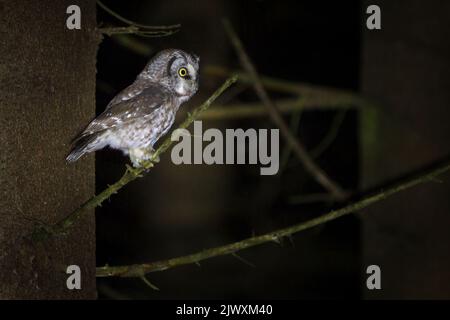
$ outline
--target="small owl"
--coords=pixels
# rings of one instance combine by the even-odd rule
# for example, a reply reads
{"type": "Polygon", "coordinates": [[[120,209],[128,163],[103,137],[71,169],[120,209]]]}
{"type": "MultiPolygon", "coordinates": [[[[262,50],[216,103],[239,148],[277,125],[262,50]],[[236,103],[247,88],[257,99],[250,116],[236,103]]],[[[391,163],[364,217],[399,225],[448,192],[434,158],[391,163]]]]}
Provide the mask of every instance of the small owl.
{"type": "Polygon", "coordinates": [[[154,145],[170,128],[174,122],[176,113],[181,104],[189,100],[197,92],[199,77],[199,57],[176,49],[169,49],[160,52],[152,58],[144,69],[138,76],[135,82],[118,94],[107,106],[104,112],[94,119],[74,141],[72,150],[65,160],[69,162],[74,162],[87,153],[99,150],[107,146],[122,151],[125,155],[129,155],[131,161],[135,167],[141,166],[142,162],[149,159],[154,151],[154,145]]]}

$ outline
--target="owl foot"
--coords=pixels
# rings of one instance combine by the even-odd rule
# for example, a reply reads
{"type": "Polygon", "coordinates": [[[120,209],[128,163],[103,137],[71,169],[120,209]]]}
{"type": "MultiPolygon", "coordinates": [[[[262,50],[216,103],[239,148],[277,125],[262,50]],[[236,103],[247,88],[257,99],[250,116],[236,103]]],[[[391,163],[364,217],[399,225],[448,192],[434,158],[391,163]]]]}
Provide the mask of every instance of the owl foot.
{"type": "MultiPolygon", "coordinates": [[[[130,149],[129,152],[130,159],[134,167],[137,168],[142,167],[143,163],[143,162],[147,161],[151,159],[154,153],[154,149],[150,148],[146,149],[137,148],[135,149],[130,149]]],[[[159,156],[152,160],[152,162],[158,163],[160,161],[159,156]]]]}
{"type": "Polygon", "coordinates": [[[155,151],[152,147],[151,149],[147,149],[146,152],[146,160],[148,160],[152,159],[152,162],[157,163],[161,162],[160,161],[160,157],[158,156],[156,156],[153,160],[152,158],[155,152],[155,151]]]}

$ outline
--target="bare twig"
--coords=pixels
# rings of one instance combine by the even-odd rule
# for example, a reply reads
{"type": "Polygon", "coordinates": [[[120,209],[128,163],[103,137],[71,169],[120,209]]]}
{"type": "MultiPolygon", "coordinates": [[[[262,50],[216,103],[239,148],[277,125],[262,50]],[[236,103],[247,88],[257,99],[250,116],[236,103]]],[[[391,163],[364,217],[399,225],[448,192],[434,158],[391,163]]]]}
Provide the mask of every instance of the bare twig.
{"type": "MultiPolygon", "coordinates": [[[[310,83],[295,82],[287,80],[266,76],[259,74],[259,78],[263,85],[266,89],[282,93],[313,97],[321,97],[324,101],[328,101],[330,102],[335,99],[339,101],[343,99],[352,103],[350,107],[369,106],[375,106],[375,103],[361,96],[354,92],[325,86],[309,84],[310,83]]],[[[237,75],[239,78],[239,82],[252,85],[255,81],[249,73],[236,70],[230,70],[218,65],[207,65],[204,69],[205,73],[210,76],[223,77],[227,77],[233,74],[237,75]]]]}
{"type": "Polygon", "coordinates": [[[408,178],[401,182],[346,206],[340,209],[329,212],[318,217],[299,224],[258,236],[254,236],[241,241],[205,250],[192,254],[175,258],[150,263],[121,266],[106,266],[97,268],[96,273],[97,277],[141,277],[147,273],[161,271],[184,265],[193,264],[197,264],[201,261],[215,257],[232,254],[244,249],[270,242],[280,243],[279,239],[325,223],[360,210],[400,192],[421,184],[433,181],[439,176],[450,170],[450,161],[448,161],[418,176],[408,178]]]}
{"type": "Polygon", "coordinates": [[[144,274],[142,277],[141,275],[141,280],[148,286],[152,289],[156,291],[159,291],[160,289],[149,281],[145,276],[144,274]]]}
{"type": "MultiPolygon", "coordinates": [[[[323,99],[319,96],[308,96],[294,99],[280,99],[276,101],[280,113],[286,113],[286,114],[301,110],[323,110],[348,109],[352,107],[351,101],[344,98],[341,100],[337,99],[333,101],[323,99]]],[[[218,106],[213,109],[208,110],[202,114],[201,118],[211,120],[233,119],[258,117],[267,116],[268,112],[266,107],[260,103],[246,103],[244,104],[230,104],[226,106],[218,106]]]]}
{"type": "Polygon", "coordinates": [[[156,31],[150,30],[152,31],[144,31],[135,26],[130,26],[126,27],[109,27],[97,28],[100,32],[109,36],[120,34],[133,34],[141,36],[154,37],[161,37],[168,36],[177,32],[179,30],[169,31],[171,30],[166,31],[164,30],[156,31]]]}
{"type": "Polygon", "coordinates": [[[129,19],[127,19],[115,12],[105,5],[99,0],[97,0],[97,4],[104,10],[119,20],[127,24],[136,26],[142,28],[146,29],[159,30],[166,30],[177,29],[181,27],[181,25],[179,24],[164,26],[153,26],[141,24],[136,22],[129,19]]]}
{"type": "Polygon", "coordinates": [[[112,16],[121,21],[129,25],[128,27],[119,27],[99,28],[99,31],[103,33],[108,35],[123,34],[134,34],[142,36],[151,37],[158,37],[167,36],[172,34],[178,32],[181,26],[180,24],[171,25],[165,26],[153,26],[141,24],[125,18],[114,11],[105,5],[99,0],[97,0],[97,4],[104,10],[112,16]]]}
{"type": "MultiPolygon", "coordinates": [[[[128,166],[123,176],[115,183],[111,185],[100,193],[89,200],[82,205],[59,222],[52,226],[46,227],[39,227],[33,232],[32,237],[33,239],[38,240],[44,239],[51,235],[64,233],[69,229],[71,225],[77,221],[80,217],[90,209],[100,206],[102,202],[109,198],[130,182],[143,175],[154,166],[154,160],[156,159],[170,147],[173,143],[169,135],[154,153],[149,161],[143,162],[143,166],[139,168],[132,168],[128,166]]],[[[213,102],[228,88],[237,81],[237,77],[234,76],[225,81],[223,85],[218,89],[201,105],[182,122],[179,128],[187,128],[192,122],[198,118],[200,114],[210,107],[213,102]]]]}
{"type": "Polygon", "coordinates": [[[346,110],[341,110],[334,118],[331,125],[329,130],[325,136],[315,148],[310,151],[310,156],[314,159],[318,158],[332,143],[336,138],[339,132],[339,130],[345,118],[346,112],[346,110]]]}
{"type": "Polygon", "coordinates": [[[246,259],[242,257],[235,252],[234,251],[231,255],[243,263],[251,267],[256,267],[255,264],[254,264],[246,259]]]}
{"type": "Polygon", "coordinates": [[[306,170],[312,177],[338,200],[343,200],[349,195],[319,167],[314,161],[300,142],[291,132],[288,126],[282,117],[277,107],[269,97],[255,68],[244,48],[240,40],[234,31],[228,20],[223,21],[227,33],[239,57],[242,66],[251,77],[255,91],[267,109],[269,115],[284,137],[289,145],[292,147],[293,151],[303,164],[306,170]]]}
{"type": "MultiPolygon", "coordinates": [[[[290,145],[286,145],[283,151],[281,156],[280,167],[280,174],[284,172],[286,168],[290,158],[292,151],[292,149],[290,145]]],[[[292,133],[298,132],[299,126],[300,126],[300,122],[302,115],[302,111],[304,110],[299,110],[291,116],[290,123],[290,129],[292,133]]],[[[281,108],[280,111],[281,113],[281,108]]]]}

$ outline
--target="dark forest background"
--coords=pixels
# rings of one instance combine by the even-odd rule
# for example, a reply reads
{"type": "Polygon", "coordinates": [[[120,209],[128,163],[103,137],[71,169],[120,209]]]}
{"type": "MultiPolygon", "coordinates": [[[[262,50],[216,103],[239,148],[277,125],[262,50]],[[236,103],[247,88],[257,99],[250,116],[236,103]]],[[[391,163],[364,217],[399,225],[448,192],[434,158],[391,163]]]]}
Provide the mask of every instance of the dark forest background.
{"type": "MultiPolygon", "coordinates": [[[[289,167],[275,176],[259,176],[259,166],[242,165],[226,166],[188,165],[174,166],[168,153],[162,157],[160,165],[145,178],[131,185],[97,211],[97,263],[114,265],[157,260],[182,255],[266,232],[301,221],[330,208],[330,204],[293,204],[292,198],[301,193],[323,193],[292,155],[289,167]]],[[[233,69],[240,69],[238,59],[227,39],[221,21],[222,17],[228,17],[235,27],[254,62],[262,74],[294,81],[358,90],[361,37],[361,4],[356,1],[332,4],[324,8],[322,3],[295,1],[142,1],[125,3],[104,2],[126,17],[157,24],[182,23],[180,33],[157,39],[135,39],[148,45],[154,53],[172,46],[200,55],[202,71],[207,65],[218,65],[233,69]]],[[[358,219],[352,216],[293,238],[291,242],[285,238],[281,247],[271,244],[245,251],[241,255],[257,266],[251,267],[230,256],[205,261],[200,268],[194,265],[149,275],[149,280],[162,289],[153,293],[141,280],[119,279],[99,281],[99,290],[114,290],[130,297],[169,298],[285,298],[360,297],[360,240],[358,219]]],[[[99,51],[97,81],[97,108],[99,113],[116,92],[131,83],[147,62],[148,57],[136,54],[113,37],[104,39],[99,51]]],[[[358,154],[356,112],[348,111],[341,129],[334,142],[318,159],[319,163],[346,188],[356,189],[358,179],[358,154]]],[[[303,112],[297,133],[309,149],[317,146],[326,134],[337,111],[303,112]]],[[[124,158],[117,152],[98,153],[96,164],[98,192],[122,174],[124,158]]],[[[204,126],[223,128],[272,128],[272,124],[267,117],[229,121],[205,121],[204,126]]],[[[204,100],[223,79],[202,74],[199,93],[183,109],[193,108],[204,100]]],[[[259,102],[252,89],[248,87],[232,101],[259,102]]],[[[100,9],[97,21],[111,22],[111,17],[100,9]]],[[[221,101],[228,101],[226,93],[221,101]]]]}
{"type": "MultiPolygon", "coordinates": [[[[127,26],[104,10],[93,0],[23,0],[19,2],[0,0],[0,249],[0,299],[213,299],[217,298],[314,299],[450,299],[450,186],[448,174],[390,197],[360,211],[285,238],[239,252],[239,256],[227,255],[147,275],[147,279],[161,290],[154,291],[140,278],[96,277],[96,267],[145,263],[181,256],[297,224],[348,204],[370,191],[384,190],[390,183],[439,161],[448,160],[450,135],[450,2],[445,0],[352,1],[190,0],[102,1],[108,8],[131,20],[148,25],[182,24],[179,32],[163,37],[143,37],[135,34],[105,35],[105,28],[127,26]],[[280,136],[280,172],[275,176],[260,176],[259,165],[174,165],[167,151],[145,177],[130,183],[94,210],[89,209],[64,233],[37,240],[32,236],[62,220],[82,204],[121,177],[129,160],[117,151],[103,150],[69,165],[65,162],[71,139],[123,89],[132,83],[154,53],[167,48],[179,48],[201,56],[200,91],[176,114],[178,124],[224,82],[223,70],[243,70],[221,22],[224,17],[228,18],[260,74],[288,82],[295,92],[267,87],[271,99],[275,102],[317,98],[306,110],[296,109],[283,113],[283,117],[320,167],[353,197],[338,201],[314,180],[280,136]],[[82,15],[82,30],[66,29],[67,6],[79,4],[82,15]],[[82,268],[82,290],[68,290],[66,267],[75,264],[82,268]],[[366,267],[374,264],[381,267],[381,290],[366,289],[366,267]],[[381,9],[381,30],[366,29],[367,6],[376,3],[381,9]],[[342,103],[335,90],[353,98],[342,103]]],[[[251,84],[241,81],[225,92],[211,110],[236,106],[263,107],[251,84]]],[[[270,118],[264,115],[203,120],[203,128],[275,128],[270,118]]]]}
{"type": "MultiPolygon", "coordinates": [[[[448,74],[437,79],[437,83],[418,93],[430,70],[441,67],[448,71],[448,57],[436,62],[433,57],[440,50],[448,50],[448,45],[440,43],[448,33],[448,4],[437,1],[432,4],[418,1],[393,4],[381,1],[383,30],[368,31],[365,26],[367,4],[360,1],[333,2],[311,1],[140,1],[119,3],[104,2],[125,16],[154,24],[182,23],[180,33],[157,39],[134,38],[145,45],[145,51],[140,53],[115,37],[105,39],[100,47],[97,68],[97,112],[102,111],[107,102],[121,89],[131,83],[153,53],[168,47],[176,47],[195,52],[201,57],[201,68],[216,64],[231,69],[240,69],[238,59],[227,39],[221,23],[222,16],[229,18],[261,74],[283,79],[355,91],[382,103],[384,115],[363,114],[352,107],[343,114],[336,110],[303,112],[296,132],[308,149],[313,150],[327,134],[336,118],[341,116],[343,120],[332,143],[317,159],[318,164],[347,190],[364,190],[418,167],[425,162],[409,160],[419,152],[431,161],[435,156],[429,153],[430,144],[438,143],[428,132],[435,124],[433,119],[423,125],[424,109],[437,108],[434,115],[441,117],[442,103],[448,103],[448,74]],[[397,146],[382,146],[393,137],[378,131],[367,133],[362,125],[376,121],[377,131],[382,125],[403,144],[409,144],[411,149],[403,150],[397,146]],[[426,98],[415,104],[413,95],[429,96],[437,93],[442,99],[430,105],[426,98]],[[382,173],[387,166],[381,159],[388,163],[396,162],[393,171],[382,173]],[[376,143],[367,143],[369,134],[376,134],[376,143]],[[417,61],[402,62],[403,56],[407,59],[417,55],[417,61]],[[417,130],[414,123],[422,123],[422,130],[417,130]],[[390,108],[394,102],[399,106],[390,108]]],[[[431,243],[429,231],[424,234],[413,220],[415,215],[406,204],[411,200],[405,195],[403,201],[371,214],[385,215],[385,219],[371,221],[372,227],[366,227],[359,216],[350,216],[284,240],[281,246],[270,244],[244,251],[241,255],[257,267],[251,267],[230,256],[215,258],[196,266],[192,265],[149,275],[149,279],[162,290],[156,293],[138,279],[99,279],[98,286],[100,298],[120,297],[161,299],[170,298],[297,298],[428,297],[448,297],[448,284],[429,283],[424,279],[408,280],[415,275],[440,271],[438,278],[449,279],[445,267],[436,267],[443,259],[448,267],[449,257],[441,251],[448,247],[448,236],[436,256],[420,246],[415,251],[415,241],[431,243]],[[365,268],[370,264],[379,264],[383,271],[383,293],[373,293],[365,289],[365,268]],[[406,261],[413,261],[412,274],[406,261]],[[399,209],[410,213],[399,217],[399,209]]],[[[166,153],[157,168],[146,177],[129,186],[97,211],[97,264],[126,264],[164,259],[231,242],[305,220],[339,205],[331,201],[319,202],[298,201],[298,195],[324,193],[292,155],[286,167],[273,177],[260,177],[256,166],[174,166],[166,153]]],[[[99,152],[96,162],[98,192],[122,174],[124,158],[115,152],[99,152]]],[[[206,122],[206,126],[222,128],[273,127],[269,119],[263,118],[206,122]]],[[[189,109],[199,104],[222,80],[202,72],[200,91],[183,109],[189,109]]],[[[252,89],[243,87],[220,102],[259,102],[252,89]]],[[[417,210],[418,215],[440,210],[448,223],[448,196],[442,196],[430,209],[417,210]]],[[[438,133],[443,148],[442,155],[447,151],[448,125],[438,133]]],[[[98,21],[108,23],[112,18],[98,9],[98,21]]],[[[285,116],[286,122],[300,115],[295,113],[285,116]]],[[[276,92],[270,94],[273,99],[284,97],[276,92]]]]}

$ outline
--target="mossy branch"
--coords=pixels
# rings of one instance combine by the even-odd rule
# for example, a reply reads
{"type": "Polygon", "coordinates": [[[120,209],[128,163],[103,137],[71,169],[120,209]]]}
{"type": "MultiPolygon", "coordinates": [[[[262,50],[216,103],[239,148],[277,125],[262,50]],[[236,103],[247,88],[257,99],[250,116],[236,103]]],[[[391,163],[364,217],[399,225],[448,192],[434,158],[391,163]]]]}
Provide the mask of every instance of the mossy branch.
{"type": "Polygon", "coordinates": [[[329,212],[318,217],[296,225],[274,231],[263,235],[251,237],[241,241],[218,247],[212,248],[188,255],[161,261],[150,263],[119,266],[110,266],[98,267],[96,273],[97,277],[141,277],[148,273],[162,271],[184,265],[193,264],[197,264],[201,261],[219,256],[232,255],[241,250],[270,242],[280,243],[280,239],[325,223],[355,212],[387,198],[395,194],[426,182],[435,181],[437,177],[450,170],[450,160],[446,163],[415,177],[406,179],[404,181],[361,199],[340,209],[329,212]]]}
{"type": "MultiPolygon", "coordinates": [[[[130,182],[139,177],[141,177],[153,167],[155,159],[158,159],[161,154],[168,150],[170,146],[174,143],[169,135],[157,149],[149,160],[144,162],[142,167],[134,168],[128,166],[123,176],[115,183],[111,185],[100,193],[86,202],[59,222],[51,226],[40,226],[33,232],[32,237],[35,240],[42,240],[52,235],[65,233],[70,227],[72,225],[90,209],[100,206],[105,200],[109,198],[130,182]]],[[[225,81],[220,88],[215,91],[205,102],[188,115],[186,119],[180,124],[179,128],[186,128],[195,120],[199,117],[201,113],[208,109],[215,100],[228,88],[237,81],[237,76],[232,76],[225,81]]]]}

